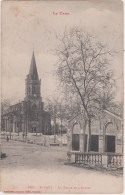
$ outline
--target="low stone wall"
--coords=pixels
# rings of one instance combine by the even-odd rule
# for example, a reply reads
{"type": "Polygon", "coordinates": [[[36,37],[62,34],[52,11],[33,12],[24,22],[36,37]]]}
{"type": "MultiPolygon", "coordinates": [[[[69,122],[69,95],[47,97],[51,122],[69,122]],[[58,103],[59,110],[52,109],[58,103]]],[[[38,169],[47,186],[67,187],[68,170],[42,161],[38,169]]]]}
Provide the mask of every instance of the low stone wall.
{"type": "Polygon", "coordinates": [[[9,132],[5,132],[7,133],[2,134],[1,139],[3,139],[7,140],[8,137],[8,141],[11,140],[15,141],[28,143],[30,144],[34,144],[42,146],[67,146],[67,143],[63,142],[63,140],[57,140],[59,139],[54,140],[54,135],[50,136],[48,135],[36,134],[38,135],[32,134],[28,134],[27,136],[23,136],[23,135],[21,132],[19,135],[16,133],[11,133],[11,136],[9,132]]]}
{"type": "Polygon", "coordinates": [[[108,153],[88,153],[72,152],[68,152],[67,155],[68,156],[68,160],[69,162],[81,165],[81,164],[86,165],[95,166],[110,167],[108,168],[112,167],[116,167],[120,168],[123,167],[123,156],[122,154],[108,153]]]}

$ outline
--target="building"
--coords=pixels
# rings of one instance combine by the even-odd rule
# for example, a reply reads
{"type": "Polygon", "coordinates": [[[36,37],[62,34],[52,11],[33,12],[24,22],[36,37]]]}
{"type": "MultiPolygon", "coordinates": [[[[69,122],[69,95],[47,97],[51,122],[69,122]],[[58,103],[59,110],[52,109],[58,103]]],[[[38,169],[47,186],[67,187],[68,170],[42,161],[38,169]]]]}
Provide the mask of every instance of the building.
{"type": "MultiPolygon", "coordinates": [[[[91,122],[91,141],[90,152],[103,153],[112,153],[123,154],[123,119],[122,119],[116,115],[107,110],[102,110],[104,111],[98,111],[93,118],[91,122]]],[[[88,151],[88,140],[89,134],[87,121],[84,112],[81,113],[69,121],[68,128],[68,151],[72,153],[77,153],[79,152],[84,153],[88,151]]]]}
{"type": "Polygon", "coordinates": [[[35,57],[33,51],[29,73],[26,78],[25,81],[25,96],[24,100],[14,105],[10,106],[9,110],[4,114],[2,116],[2,131],[11,132],[18,132],[16,133],[22,132],[27,134],[28,133],[36,133],[51,134],[51,118],[49,113],[44,110],[44,103],[42,102],[41,93],[41,81],[39,78],[36,65],[35,57]]]}

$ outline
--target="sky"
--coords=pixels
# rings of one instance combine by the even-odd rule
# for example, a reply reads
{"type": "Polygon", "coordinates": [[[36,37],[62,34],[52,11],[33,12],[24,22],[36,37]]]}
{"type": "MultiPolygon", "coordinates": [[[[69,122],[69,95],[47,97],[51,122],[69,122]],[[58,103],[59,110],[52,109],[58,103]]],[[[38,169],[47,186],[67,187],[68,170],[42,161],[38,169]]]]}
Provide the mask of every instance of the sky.
{"type": "Polygon", "coordinates": [[[118,52],[113,58],[111,66],[114,71],[116,79],[118,79],[118,93],[115,99],[121,99],[123,92],[123,80],[122,76],[123,72],[123,5],[121,0],[93,0],[89,1],[6,1],[2,2],[2,97],[9,99],[14,102],[25,99],[25,78],[29,71],[33,50],[34,50],[39,77],[41,78],[41,94],[44,101],[47,98],[52,98],[58,95],[57,90],[59,86],[58,78],[54,75],[57,59],[53,52],[54,48],[58,45],[55,37],[55,33],[62,33],[66,27],[67,30],[75,26],[79,26],[86,29],[88,31],[96,34],[99,39],[109,44],[109,46],[118,52]],[[70,13],[67,15],[60,15],[59,12],[70,13]],[[53,12],[59,14],[54,16],[53,12]]]}

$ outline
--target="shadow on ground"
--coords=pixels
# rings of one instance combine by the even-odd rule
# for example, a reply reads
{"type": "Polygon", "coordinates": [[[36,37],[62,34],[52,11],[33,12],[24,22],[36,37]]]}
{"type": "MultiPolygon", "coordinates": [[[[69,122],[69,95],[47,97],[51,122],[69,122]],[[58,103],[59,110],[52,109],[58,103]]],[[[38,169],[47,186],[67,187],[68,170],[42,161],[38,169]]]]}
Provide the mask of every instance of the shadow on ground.
{"type": "Polygon", "coordinates": [[[75,167],[81,169],[85,169],[90,170],[95,172],[96,171],[101,172],[106,174],[110,174],[115,176],[119,176],[117,177],[122,176],[123,176],[123,168],[117,168],[109,167],[105,168],[107,167],[97,166],[92,166],[80,164],[81,165],[74,163],[69,162],[65,162],[63,163],[67,166],[75,167]]]}

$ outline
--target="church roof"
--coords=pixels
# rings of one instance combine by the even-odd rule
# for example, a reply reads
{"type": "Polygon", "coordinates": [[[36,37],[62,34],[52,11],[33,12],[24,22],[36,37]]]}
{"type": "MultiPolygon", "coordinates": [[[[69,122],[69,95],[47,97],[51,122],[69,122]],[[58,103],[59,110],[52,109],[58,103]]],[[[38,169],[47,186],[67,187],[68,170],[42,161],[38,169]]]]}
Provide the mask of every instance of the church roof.
{"type": "Polygon", "coordinates": [[[33,50],[32,60],[31,58],[31,64],[30,68],[29,75],[31,78],[31,79],[36,80],[38,79],[38,74],[36,64],[34,52],[33,50]]]}

